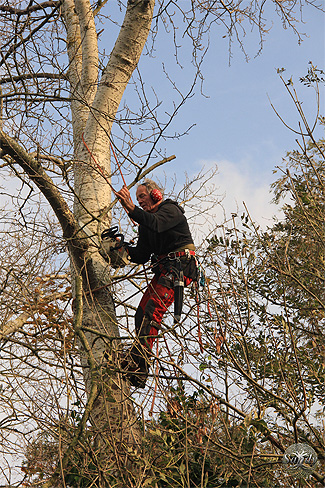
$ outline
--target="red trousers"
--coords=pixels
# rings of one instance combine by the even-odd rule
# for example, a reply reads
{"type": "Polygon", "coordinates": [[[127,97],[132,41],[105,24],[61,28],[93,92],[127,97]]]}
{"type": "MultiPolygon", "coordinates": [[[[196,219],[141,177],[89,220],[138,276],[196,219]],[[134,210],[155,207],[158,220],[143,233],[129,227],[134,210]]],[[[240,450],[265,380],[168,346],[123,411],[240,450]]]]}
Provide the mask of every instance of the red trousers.
{"type": "MultiPolygon", "coordinates": [[[[140,302],[135,315],[135,324],[136,332],[139,337],[144,336],[149,336],[146,341],[151,350],[159,329],[163,316],[167,310],[174,301],[174,294],[173,281],[168,271],[163,271],[160,275],[155,275],[145,292],[140,302]],[[146,318],[149,325],[146,330],[142,330],[143,318],[146,318]]],[[[187,286],[192,282],[192,279],[184,276],[184,285],[187,286]]]]}

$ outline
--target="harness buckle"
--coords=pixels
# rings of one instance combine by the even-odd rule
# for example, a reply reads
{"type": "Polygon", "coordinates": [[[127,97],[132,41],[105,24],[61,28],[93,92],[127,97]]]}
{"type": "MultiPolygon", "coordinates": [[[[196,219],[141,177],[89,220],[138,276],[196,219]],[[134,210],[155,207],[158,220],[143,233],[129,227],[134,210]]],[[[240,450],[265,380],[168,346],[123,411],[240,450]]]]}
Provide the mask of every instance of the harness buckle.
{"type": "Polygon", "coordinates": [[[166,257],[170,259],[175,260],[178,256],[177,254],[179,253],[175,252],[171,252],[169,253],[168,253],[166,257]]]}
{"type": "Polygon", "coordinates": [[[195,253],[187,248],[181,251],[173,251],[167,254],[165,257],[174,260],[184,256],[188,259],[190,259],[192,255],[195,256],[195,253]]]}

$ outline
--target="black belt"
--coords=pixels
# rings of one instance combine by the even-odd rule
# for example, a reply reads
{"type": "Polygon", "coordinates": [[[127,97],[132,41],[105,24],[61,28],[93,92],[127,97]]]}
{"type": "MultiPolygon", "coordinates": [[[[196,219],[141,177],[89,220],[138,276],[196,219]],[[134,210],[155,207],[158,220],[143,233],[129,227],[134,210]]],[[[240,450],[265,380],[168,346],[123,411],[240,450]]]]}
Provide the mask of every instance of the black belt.
{"type": "Polygon", "coordinates": [[[184,251],[180,251],[170,252],[170,253],[158,256],[158,259],[159,261],[166,258],[172,259],[176,259],[177,257],[181,257],[185,256],[189,258],[190,256],[194,256],[196,255],[195,251],[193,251],[189,249],[185,249],[184,251]]]}

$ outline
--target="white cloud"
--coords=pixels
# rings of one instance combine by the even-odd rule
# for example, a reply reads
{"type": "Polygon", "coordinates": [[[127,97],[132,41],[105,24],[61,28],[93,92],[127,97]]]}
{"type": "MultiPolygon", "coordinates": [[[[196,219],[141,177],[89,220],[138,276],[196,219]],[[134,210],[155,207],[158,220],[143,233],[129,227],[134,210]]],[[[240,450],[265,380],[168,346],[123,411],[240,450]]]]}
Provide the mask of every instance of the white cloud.
{"type": "MultiPolygon", "coordinates": [[[[271,172],[269,174],[259,171],[246,161],[237,164],[228,160],[212,161],[200,161],[200,167],[204,166],[205,171],[210,169],[214,172],[214,176],[205,183],[211,188],[213,185],[212,199],[206,198],[204,207],[208,210],[205,214],[202,200],[198,198],[198,205],[201,211],[196,213],[192,209],[186,208],[186,216],[190,219],[190,224],[196,244],[209,235],[215,233],[217,227],[222,225],[225,221],[230,219],[233,214],[242,215],[243,212],[247,213],[245,209],[245,204],[253,222],[257,223],[261,230],[265,230],[268,226],[272,226],[273,222],[273,216],[281,217],[281,209],[273,203],[271,203],[272,197],[270,190],[270,185],[273,180],[271,172]],[[220,202],[211,207],[211,201],[220,202]],[[213,171],[215,167],[219,168],[217,172],[213,171]]],[[[236,226],[241,227],[241,222],[239,218],[236,223],[236,226]]]]}
{"type": "Polygon", "coordinates": [[[275,214],[279,215],[279,207],[271,203],[272,195],[270,192],[271,174],[268,182],[268,175],[257,172],[254,168],[248,166],[247,164],[239,165],[229,161],[224,160],[213,163],[218,166],[219,171],[216,177],[216,183],[224,197],[222,204],[225,210],[226,215],[229,216],[233,212],[237,212],[241,213],[244,209],[244,202],[253,220],[259,224],[262,228],[266,228],[267,226],[272,224],[272,218],[275,214]]]}

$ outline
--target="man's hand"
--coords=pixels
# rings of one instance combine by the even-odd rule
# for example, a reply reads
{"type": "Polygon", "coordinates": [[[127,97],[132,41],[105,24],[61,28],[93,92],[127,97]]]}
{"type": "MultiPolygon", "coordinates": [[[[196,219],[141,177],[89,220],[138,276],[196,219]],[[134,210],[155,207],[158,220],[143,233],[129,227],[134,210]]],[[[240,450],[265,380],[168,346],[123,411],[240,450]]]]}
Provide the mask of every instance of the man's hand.
{"type": "Polygon", "coordinates": [[[135,206],[131,198],[130,192],[126,186],[123,186],[121,190],[117,192],[116,191],[116,195],[122,205],[129,213],[133,211],[135,207],[135,206]]]}

